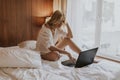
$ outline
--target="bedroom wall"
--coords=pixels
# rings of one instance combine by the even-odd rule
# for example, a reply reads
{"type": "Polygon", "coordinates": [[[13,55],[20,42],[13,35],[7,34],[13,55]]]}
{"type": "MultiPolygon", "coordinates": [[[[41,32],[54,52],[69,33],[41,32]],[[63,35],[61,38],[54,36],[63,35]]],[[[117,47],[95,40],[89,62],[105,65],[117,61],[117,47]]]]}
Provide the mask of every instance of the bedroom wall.
{"type": "Polygon", "coordinates": [[[36,40],[37,34],[40,28],[40,27],[44,21],[46,17],[46,16],[50,16],[52,14],[53,10],[53,0],[0,0],[0,47],[11,46],[17,45],[17,43],[18,43],[25,40],[34,40],[32,39],[36,40]],[[41,21],[40,23],[38,22],[41,21]]]}

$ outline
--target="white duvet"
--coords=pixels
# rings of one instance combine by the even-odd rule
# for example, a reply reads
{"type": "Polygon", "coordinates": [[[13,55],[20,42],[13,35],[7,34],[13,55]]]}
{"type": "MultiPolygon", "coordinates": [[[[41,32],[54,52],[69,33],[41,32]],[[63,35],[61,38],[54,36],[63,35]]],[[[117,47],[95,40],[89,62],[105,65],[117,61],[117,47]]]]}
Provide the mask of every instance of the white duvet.
{"type": "Polygon", "coordinates": [[[103,61],[98,62],[100,63],[95,63],[90,65],[86,67],[80,68],[66,67],[60,64],[60,61],[55,62],[43,61],[42,63],[43,65],[41,69],[37,69],[17,68],[1,68],[0,71],[0,80],[118,80],[120,79],[119,75],[120,77],[120,64],[119,64],[112,62],[103,60],[103,61]]]}
{"type": "Polygon", "coordinates": [[[42,67],[38,69],[30,68],[0,68],[0,80],[119,80],[120,78],[120,64],[113,62],[105,60],[102,60],[97,63],[94,63],[88,66],[80,68],[68,67],[64,66],[61,64],[62,58],[61,59],[61,60],[54,62],[53,62],[42,60],[42,67]]]}

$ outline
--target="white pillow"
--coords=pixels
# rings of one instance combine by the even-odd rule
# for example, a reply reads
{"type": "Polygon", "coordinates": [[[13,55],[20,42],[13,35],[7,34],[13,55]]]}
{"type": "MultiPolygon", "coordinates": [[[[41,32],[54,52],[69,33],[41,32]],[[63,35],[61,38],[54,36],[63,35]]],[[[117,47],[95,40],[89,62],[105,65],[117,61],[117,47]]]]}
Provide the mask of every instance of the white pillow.
{"type": "Polygon", "coordinates": [[[40,68],[41,66],[41,58],[39,53],[34,51],[22,48],[3,48],[5,49],[0,49],[0,67],[25,67],[36,68],[40,68]]]}
{"type": "Polygon", "coordinates": [[[19,47],[22,48],[30,49],[35,50],[36,48],[36,41],[34,40],[26,40],[28,41],[24,41],[18,44],[19,47]]]}

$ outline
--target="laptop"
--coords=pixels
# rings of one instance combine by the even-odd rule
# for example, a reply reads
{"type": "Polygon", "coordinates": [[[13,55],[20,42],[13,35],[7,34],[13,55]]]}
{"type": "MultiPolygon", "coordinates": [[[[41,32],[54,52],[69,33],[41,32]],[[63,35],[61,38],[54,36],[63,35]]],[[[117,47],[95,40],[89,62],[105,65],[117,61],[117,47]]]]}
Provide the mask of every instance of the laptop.
{"type": "Polygon", "coordinates": [[[84,51],[82,51],[79,55],[77,59],[77,61],[65,60],[67,61],[60,62],[65,66],[66,66],[78,68],[86,66],[93,63],[94,61],[94,59],[98,49],[98,47],[96,48],[91,49],[84,51]]]}

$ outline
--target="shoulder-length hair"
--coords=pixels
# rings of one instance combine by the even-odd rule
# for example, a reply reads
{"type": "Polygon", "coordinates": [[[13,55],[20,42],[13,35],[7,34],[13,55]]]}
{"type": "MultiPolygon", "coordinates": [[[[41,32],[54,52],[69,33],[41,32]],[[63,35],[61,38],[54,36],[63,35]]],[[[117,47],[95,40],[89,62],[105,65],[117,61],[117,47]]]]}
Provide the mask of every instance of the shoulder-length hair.
{"type": "Polygon", "coordinates": [[[50,19],[50,20],[47,21],[47,23],[49,26],[53,26],[62,20],[63,20],[63,13],[62,13],[58,10],[54,12],[50,19]]]}

